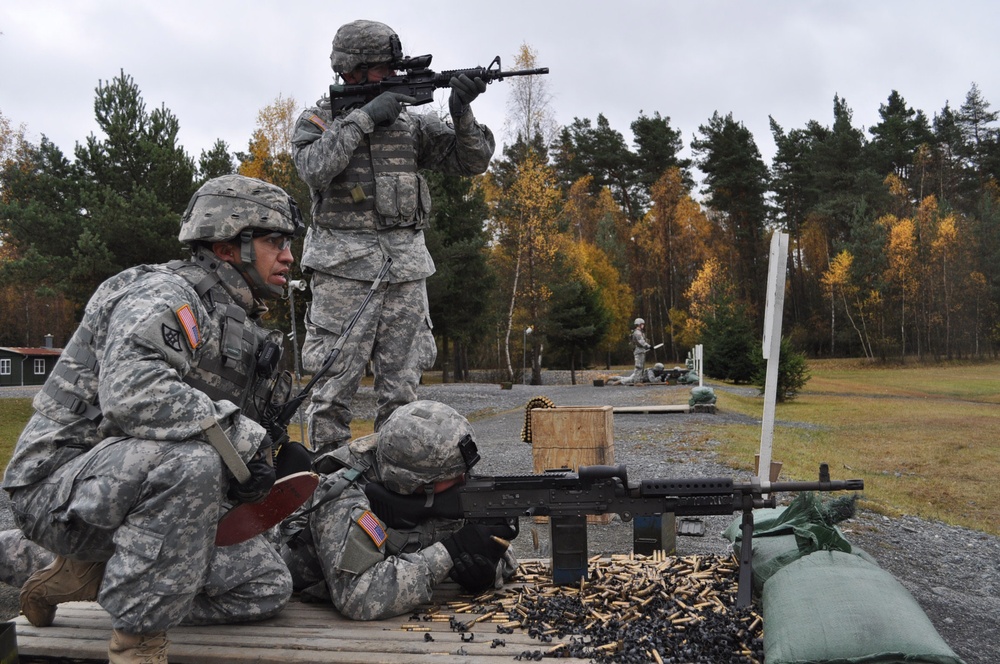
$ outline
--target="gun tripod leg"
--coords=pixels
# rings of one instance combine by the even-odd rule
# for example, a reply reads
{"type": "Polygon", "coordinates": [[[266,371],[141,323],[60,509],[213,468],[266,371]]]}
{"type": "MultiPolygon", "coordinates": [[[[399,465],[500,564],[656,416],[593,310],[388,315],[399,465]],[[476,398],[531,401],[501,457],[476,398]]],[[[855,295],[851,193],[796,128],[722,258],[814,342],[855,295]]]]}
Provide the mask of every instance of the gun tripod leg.
{"type": "Polygon", "coordinates": [[[745,608],[750,606],[752,597],[752,540],[754,525],[754,521],[752,509],[744,509],[741,524],[741,544],[739,566],[737,608],[745,608]]]}

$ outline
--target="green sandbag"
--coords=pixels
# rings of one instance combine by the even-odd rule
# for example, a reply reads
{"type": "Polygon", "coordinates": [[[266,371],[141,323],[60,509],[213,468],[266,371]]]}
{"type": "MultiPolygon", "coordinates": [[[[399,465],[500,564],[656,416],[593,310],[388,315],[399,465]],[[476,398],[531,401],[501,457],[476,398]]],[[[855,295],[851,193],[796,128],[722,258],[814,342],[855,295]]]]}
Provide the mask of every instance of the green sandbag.
{"type": "Polygon", "coordinates": [[[697,404],[715,404],[717,399],[715,394],[713,388],[705,386],[698,386],[691,389],[691,396],[689,399],[689,406],[693,406],[697,404]]]}
{"type": "MultiPolygon", "coordinates": [[[[813,492],[802,492],[787,506],[754,510],[754,531],[752,544],[753,592],[759,596],[766,581],[783,567],[808,554],[822,550],[835,550],[858,555],[875,564],[871,556],[845,539],[839,528],[828,524],[824,518],[819,497],[813,492]]],[[[734,553],[739,557],[742,539],[740,527],[742,515],[729,525],[722,535],[732,542],[734,553]]]]}
{"type": "Polygon", "coordinates": [[[890,573],[858,556],[838,551],[821,551],[807,555],[783,567],[764,584],[762,596],[765,662],[771,664],[964,664],[942,639],[924,612],[910,594],[890,573]]]}
{"type": "Polygon", "coordinates": [[[696,371],[691,370],[680,375],[677,380],[679,384],[697,384],[699,381],[699,376],[696,371]]]}

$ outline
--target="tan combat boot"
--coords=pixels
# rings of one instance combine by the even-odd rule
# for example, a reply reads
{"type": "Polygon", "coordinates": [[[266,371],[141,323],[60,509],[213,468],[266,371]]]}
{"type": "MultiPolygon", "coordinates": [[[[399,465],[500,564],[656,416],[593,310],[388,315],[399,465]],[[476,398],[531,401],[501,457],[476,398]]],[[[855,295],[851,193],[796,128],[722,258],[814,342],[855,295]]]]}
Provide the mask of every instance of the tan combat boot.
{"type": "Polygon", "coordinates": [[[167,648],[169,643],[165,632],[147,635],[131,634],[115,629],[109,645],[109,664],[167,664],[167,648]]]}
{"type": "Polygon", "coordinates": [[[73,601],[95,601],[104,574],[105,562],[80,562],[57,556],[52,563],[32,574],[22,587],[20,594],[20,608],[31,624],[37,627],[45,627],[52,624],[58,603],[73,601]]]}

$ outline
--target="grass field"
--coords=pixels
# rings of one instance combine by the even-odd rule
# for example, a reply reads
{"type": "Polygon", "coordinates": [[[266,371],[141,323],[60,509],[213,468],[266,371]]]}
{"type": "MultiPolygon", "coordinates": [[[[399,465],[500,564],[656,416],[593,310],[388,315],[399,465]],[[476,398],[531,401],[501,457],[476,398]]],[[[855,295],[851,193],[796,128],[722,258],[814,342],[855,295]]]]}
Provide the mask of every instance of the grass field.
{"type": "MultiPolygon", "coordinates": [[[[864,507],[891,515],[905,513],[1000,535],[1000,440],[1000,363],[871,367],[858,362],[810,361],[811,379],[795,402],[777,405],[772,458],[783,463],[782,477],[813,479],[820,461],[829,462],[834,478],[862,477],[866,485],[864,507]]],[[[699,435],[723,443],[716,448],[723,462],[743,468],[760,446],[760,424],[705,426],[699,435]]],[[[16,440],[31,412],[29,399],[0,399],[0,462],[5,468],[16,440]]],[[[761,417],[762,398],[729,393],[716,384],[719,410],[761,417]]],[[[371,432],[371,421],[356,421],[353,428],[355,436],[371,432]]],[[[291,437],[298,438],[297,419],[290,427],[291,437]]]]}
{"type": "MultiPolygon", "coordinates": [[[[783,463],[782,474],[804,480],[814,477],[819,461],[827,461],[835,478],[862,477],[866,483],[864,507],[891,515],[905,513],[1000,535],[1000,464],[1000,367],[999,363],[871,368],[837,362],[811,361],[812,378],[797,400],[777,406],[772,458],[783,463]]],[[[751,459],[760,446],[760,425],[713,427],[705,435],[722,442],[720,456],[733,466],[751,459]]],[[[738,396],[717,388],[718,408],[761,417],[762,398],[738,396]]]]}

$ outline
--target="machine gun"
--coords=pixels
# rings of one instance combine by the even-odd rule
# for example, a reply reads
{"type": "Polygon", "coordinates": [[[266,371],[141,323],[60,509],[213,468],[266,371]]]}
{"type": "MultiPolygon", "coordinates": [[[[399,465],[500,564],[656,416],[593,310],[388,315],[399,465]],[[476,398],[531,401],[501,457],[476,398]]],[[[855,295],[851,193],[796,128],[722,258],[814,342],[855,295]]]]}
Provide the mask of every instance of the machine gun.
{"type": "MultiPolygon", "coordinates": [[[[626,522],[636,517],[672,514],[679,516],[727,515],[742,511],[737,607],[749,606],[751,599],[753,509],[776,507],[775,493],[810,491],[860,491],[864,489],[863,479],[831,481],[828,464],[820,464],[818,481],[767,482],[756,479],[748,483],[737,483],[731,478],[653,479],[630,483],[624,466],[583,466],[576,473],[564,468],[533,475],[509,476],[470,476],[463,485],[437,495],[432,506],[426,507],[424,496],[400,496],[389,492],[379,485],[368,484],[366,491],[374,510],[390,527],[407,525],[432,516],[480,521],[538,516],[549,516],[553,583],[572,584],[587,576],[587,515],[617,514],[626,522]]],[[[478,458],[474,441],[468,440],[460,443],[469,468],[478,458]]]]}
{"type": "Polygon", "coordinates": [[[464,74],[471,78],[479,78],[488,84],[494,81],[502,81],[505,77],[549,74],[549,68],[502,71],[500,57],[496,56],[488,67],[479,67],[443,71],[439,73],[429,69],[432,56],[428,54],[404,59],[395,66],[405,70],[405,74],[389,76],[377,82],[354,84],[331,84],[329,90],[332,111],[335,115],[342,110],[351,109],[366,103],[384,92],[390,91],[412,97],[416,100],[410,105],[420,105],[432,102],[434,91],[439,88],[450,87],[451,78],[464,74]]]}

